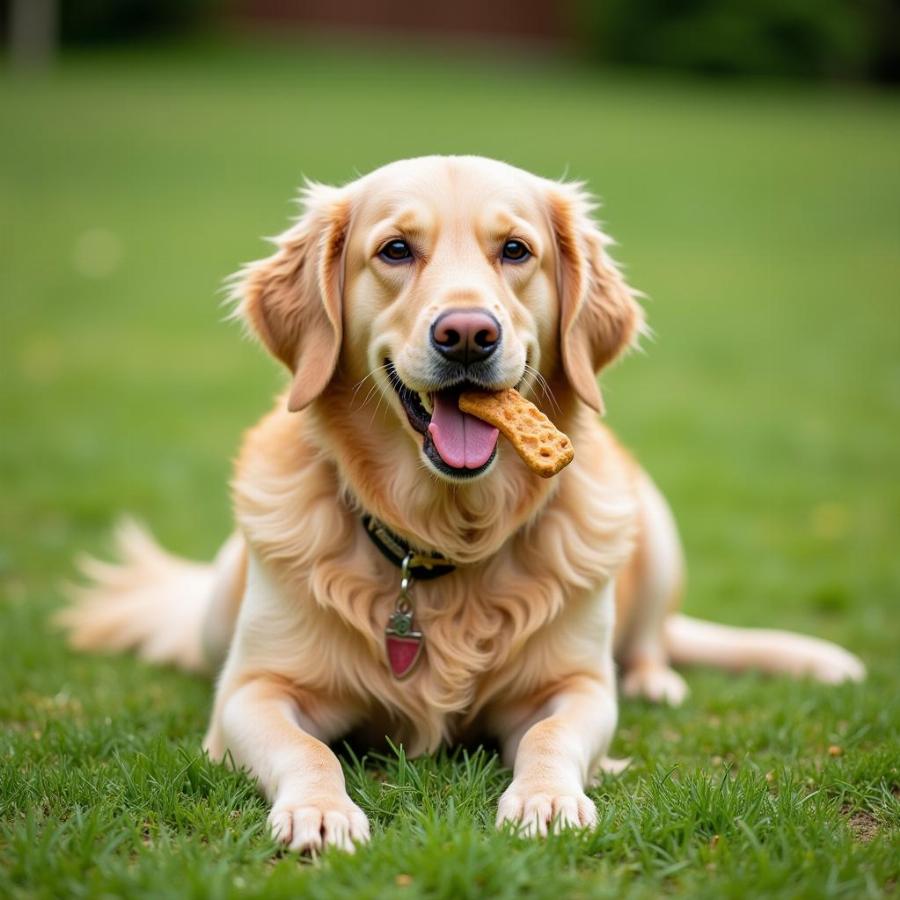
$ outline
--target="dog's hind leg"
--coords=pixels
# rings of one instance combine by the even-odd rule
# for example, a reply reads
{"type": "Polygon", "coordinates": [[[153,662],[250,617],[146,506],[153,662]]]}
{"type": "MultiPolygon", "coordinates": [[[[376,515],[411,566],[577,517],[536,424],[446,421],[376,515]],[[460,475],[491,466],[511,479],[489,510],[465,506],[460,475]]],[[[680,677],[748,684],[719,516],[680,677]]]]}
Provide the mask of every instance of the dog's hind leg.
{"type": "Polygon", "coordinates": [[[684,579],[684,567],[681,546],[673,516],[663,496],[647,476],[642,474],[637,486],[640,509],[640,530],[630,581],[633,594],[628,605],[628,621],[621,623],[622,631],[617,642],[616,655],[621,668],[620,682],[623,694],[629,697],[642,697],[650,701],[680,705],[689,691],[684,680],[670,665],[664,637],[664,623],[680,596],[684,579]]]}
{"type": "Polygon", "coordinates": [[[753,670],[796,677],[811,677],[826,684],[863,680],[866,668],[857,657],[835,644],[813,637],[769,629],[740,628],[701,621],[675,612],[682,588],[684,570],[681,549],[673,517],[663,497],[644,474],[638,484],[641,529],[635,555],[618,579],[626,595],[618,605],[620,620],[617,624],[616,656],[622,670],[620,680],[624,694],[677,705],[686,697],[687,685],[671,665],[697,664],[733,671],[753,670]]]}
{"type": "Polygon", "coordinates": [[[856,656],[834,643],[810,636],[779,630],[733,627],[699,620],[679,614],[666,618],[665,629],[667,647],[675,663],[704,665],[734,672],[754,670],[770,674],[782,674],[797,678],[809,677],[826,684],[863,681],[866,674],[865,666],[856,656]]]}
{"type": "Polygon", "coordinates": [[[242,534],[235,532],[220,549],[213,563],[214,574],[201,627],[201,637],[204,657],[209,668],[214,671],[220,668],[226,657],[234,631],[240,606],[244,595],[247,572],[247,553],[246,544],[242,534]]]}

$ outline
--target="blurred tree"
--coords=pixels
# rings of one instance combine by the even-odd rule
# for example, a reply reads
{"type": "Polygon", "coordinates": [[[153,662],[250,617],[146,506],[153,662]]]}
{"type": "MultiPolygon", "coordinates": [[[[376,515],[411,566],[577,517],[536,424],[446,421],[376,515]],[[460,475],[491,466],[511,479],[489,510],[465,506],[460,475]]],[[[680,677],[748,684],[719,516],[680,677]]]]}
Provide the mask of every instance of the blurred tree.
{"type": "Polygon", "coordinates": [[[896,77],[897,41],[895,0],[678,0],[579,0],[580,32],[591,55],[605,61],[657,65],[716,74],[754,74],[825,77],[896,77]]]}
{"type": "Polygon", "coordinates": [[[63,41],[74,43],[89,43],[120,40],[132,40],[157,37],[186,30],[199,25],[212,14],[217,13],[223,4],[218,0],[60,0],[60,28],[63,41]]]}
{"type": "Polygon", "coordinates": [[[874,43],[875,50],[869,74],[882,81],[896,83],[900,82],[900,5],[894,0],[869,0],[874,12],[873,23],[876,37],[874,43]]]}
{"type": "Polygon", "coordinates": [[[8,37],[11,61],[14,67],[24,69],[44,68],[50,63],[55,55],[58,41],[58,12],[56,0],[10,0],[8,15],[8,37]]]}

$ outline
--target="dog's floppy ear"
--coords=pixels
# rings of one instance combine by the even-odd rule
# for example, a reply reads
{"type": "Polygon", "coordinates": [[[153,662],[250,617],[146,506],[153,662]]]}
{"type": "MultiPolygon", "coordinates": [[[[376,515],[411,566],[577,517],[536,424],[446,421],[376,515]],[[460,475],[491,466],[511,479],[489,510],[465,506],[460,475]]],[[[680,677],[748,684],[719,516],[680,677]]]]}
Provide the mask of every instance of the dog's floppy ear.
{"type": "Polygon", "coordinates": [[[275,239],[277,251],[270,257],[248,264],[235,276],[233,294],[239,300],[236,312],[259,337],[271,353],[294,373],[287,407],[295,412],[309,405],[325,388],[333,376],[339,357],[342,335],[341,264],[349,216],[349,199],[343,189],[308,183],[301,195],[303,214],[289,229],[275,239]]]}
{"type": "Polygon", "coordinates": [[[565,375],[579,398],[596,411],[603,412],[603,402],[596,378],[598,372],[633,344],[644,327],[643,312],[633,292],[605,250],[611,242],[591,217],[596,205],[580,184],[553,184],[549,187],[549,212],[558,250],[558,285],[561,305],[560,328],[560,352],[565,375]]]}

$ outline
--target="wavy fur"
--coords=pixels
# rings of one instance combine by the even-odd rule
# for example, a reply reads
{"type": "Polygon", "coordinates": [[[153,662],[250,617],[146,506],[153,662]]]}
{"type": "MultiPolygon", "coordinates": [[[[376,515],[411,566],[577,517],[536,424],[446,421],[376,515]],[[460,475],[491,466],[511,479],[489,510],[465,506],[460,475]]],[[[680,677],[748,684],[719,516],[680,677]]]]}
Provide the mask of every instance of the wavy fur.
{"type": "Polygon", "coordinates": [[[245,439],[232,484],[238,530],[211,568],[176,560],[131,525],[122,532],[123,566],[88,563],[91,584],[61,617],[77,647],[137,650],[147,659],[221,670],[206,746],[215,757],[229,756],[253,773],[272,802],[270,825],[278,838],[299,850],[331,844],[350,850],[369,835],[365,817],[346,794],[340,765],[325,743],[358,726],[403,741],[414,754],[477,731],[498,737],[515,777],[499,803],[498,817],[539,835],[552,826],[590,826],[597,813],[583,789],[604,759],[617,720],[613,647],[624,670],[623,691],[677,704],[686,694],[686,683],[669,666],[669,655],[739,668],[754,664],[831,681],[863,677],[860,661],[827,643],[773,632],[740,632],[672,616],[684,580],[677,532],[664,498],[592,412],[603,408],[595,373],[629,349],[645,328],[641,306],[607,252],[609,240],[591,219],[595,204],[582,186],[553,183],[492,160],[432,157],[391,164],[342,188],[308,186],[300,218],[277,240],[275,254],[243,268],[231,285],[241,317],[291,373],[291,388],[245,439]],[[500,322],[504,341],[495,361],[496,387],[519,385],[572,439],[577,458],[553,480],[540,480],[503,444],[490,470],[476,480],[450,482],[430,468],[383,369],[389,357],[403,383],[425,392],[435,365],[428,334],[441,309],[480,306],[500,322]],[[372,547],[359,521],[364,510],[420,548],[440,551],[459,565],[452,574],[414,586],[416,618],[427,640],[417,671],[401,683],[389,673],[383,632],[398,594],[398,571],[372,547]],[[419,243],[415,264],[400,269],[376,262],[379,243],[400,231],[419,243]],[[503,266],[495,236],[518,234],[535,250],[526,266],[503,266]]]}

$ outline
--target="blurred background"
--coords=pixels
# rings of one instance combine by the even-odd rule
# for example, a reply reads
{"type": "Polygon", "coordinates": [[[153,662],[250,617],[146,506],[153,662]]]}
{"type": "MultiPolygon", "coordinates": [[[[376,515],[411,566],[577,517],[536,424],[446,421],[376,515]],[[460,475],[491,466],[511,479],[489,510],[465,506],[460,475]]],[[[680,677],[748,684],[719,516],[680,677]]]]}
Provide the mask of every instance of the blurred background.
{"type": "MultiPolygon", "coordinates": [[[[657,823],[619,861],[607,840],[583,846],[596,880],[579,891],[656,897],[686,883],[689,895],[872,896],[896,883],[895,830],[838,844],[836,820],[865,796],[866,808],[896,826],[900,630],[900,97],[896,5],[888,0],[0,0],[0,896],[229,896],[235,858],[250,897],[258,883],[301,877],[285,857],[273,870],[262,834],[262,802],[243,800],[227,774],[194,761],[210,703],[210,684],[128,659],[71,654],[49,624],[75,556],[109,554],[111,523],[132,512],[173,551],[209,559],[231,528],[228,480],[242,432],[270,407],[285,375],[224,313],[222,282],[288,224],[302,177],[341,183],[393,159],[428,153],[475,153],[503,159],[551,178],[583,178],[601,198],[604,223],[630,282],[644,292],[654,339],[603,376],[609,423],[655,477],[673,505],[685,541],[689,578],[684,605],[691,613],[743,625],[795,628],[848,645],[870,668],[859,690],[690,671],[691,701],[678,711],[625,703],[612,754],[634,762],[612,820],[631,844],[630,805],[653,796],[642,821],[657,823]],[[725,773],[756,771],[763,789],[785,765],[806,793],[806,830],[749,831],[759,807],[745,780],[719,814],[690,803],[679,813],[639,786],[658,767],[711,774],[716,798],[726,786],[725,773]],[[690,834],[692,861],[682,865],[679,834],[690,834]]],[[[480,890],[481,880],[460,881],[480,852],[500,865],[507,891],[542,892],[551,882],[536,865],[544,850],[497,855],[455,812],[440,838],[443,892],[480,890]]],[[[395,867],[418,859],[401,843],[359,872],[370,896],[396,896],[395,867]]],[[[419,819],[390,827],[419,846],[419,819]]],[[[282,880],[278,896],[301,896],[300,881],[282,880]]]]}
{"type": "Polygon", "coordinates": [[[885,0],[608,0],[426,3],[349,0],[4,0],[0,5],[5,57],[0,83],[0,351],[3,357],[0,534],[0,578],[23,635],[58,601],[57,586],[77,549],[105,550],[111,520],[125,509],[148,521],[168,545],[199,556],[209,556],[230,528],[227,479],[241,431],[264,411],[284,378],[275,364],[223,320],[221,284],[241,263],[268,252],[261,238],[285,227],[303,176],[339,183],[396,158],[429,153],[476,153],[497,157],[547,176],[585,179],[604,201],[601,213],[631,282],[645,293],[655,339],[605,377],[610,421],[663,485],[681,521],[691,563],[690,607],[745,622],[770,619],[875,648],[897,633],[888,611],[898,595],[900,346],[896,300],[900,271],[900,114],[897,5],[885,0]]]}
{"type": "Polygon", "coordinates": [[[556,3],[527,0],[490,2],[462,0],[447,5],[403,0],[387,3],[362,0],[39,0],[3,0],[12,50],[20,62],[46,62],[58,46],[141,40],[216,28],[362,35],[375,40],[392,34],[487,44],[527,42],[555,52],[594,61],[689,70],[712,75],[741,74],[798,76],[825,79],[863,79],[895,83],[900,76],[900,10],[892,0],[653,0],[562,0],[556,3]]]}

